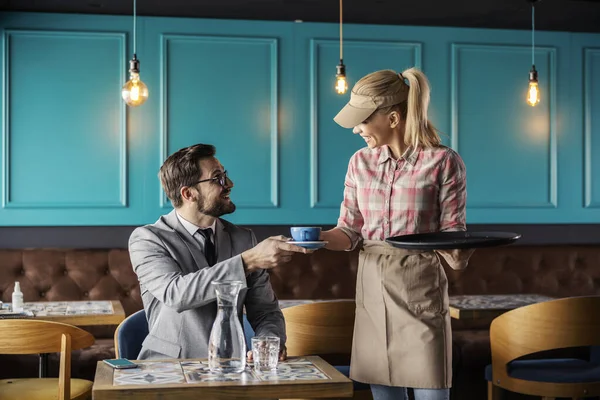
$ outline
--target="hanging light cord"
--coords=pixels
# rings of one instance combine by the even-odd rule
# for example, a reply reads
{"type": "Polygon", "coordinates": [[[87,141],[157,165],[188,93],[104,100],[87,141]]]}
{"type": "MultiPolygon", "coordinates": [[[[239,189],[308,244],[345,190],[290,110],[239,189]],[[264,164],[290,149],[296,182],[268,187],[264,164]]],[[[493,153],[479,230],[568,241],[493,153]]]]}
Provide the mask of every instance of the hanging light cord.
{"type": "Polygon", "coordinates": [[[136,0],[133,0],[133,44],[133,50],[134,56],[136,53],[136,0]]]}
{"type": "Polygon", "coordinates": [[[342,6],[343,0],[340,0],[339,13],[340,11],[340,24],[339,28],[340,32],[340,60],[343,60],[343,38],[342,19],[342,6]]]}
{"type": "Polygon", "coordinates": [[[535,43],[535,5],[532,1],[532,65],[535,65],[534,59],[535,43]]]}

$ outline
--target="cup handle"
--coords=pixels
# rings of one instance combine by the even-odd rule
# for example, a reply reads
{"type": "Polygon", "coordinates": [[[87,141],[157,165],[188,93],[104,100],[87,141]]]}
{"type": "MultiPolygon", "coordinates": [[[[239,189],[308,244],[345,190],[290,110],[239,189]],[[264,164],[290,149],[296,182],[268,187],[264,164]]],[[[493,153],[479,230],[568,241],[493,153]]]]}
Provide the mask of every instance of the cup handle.
{"type": "Polygon", "coordinates": [[[307,236],[308,232],[306,231],[302,231],[301,234],[302,241],[307,241],[307,236]]]}

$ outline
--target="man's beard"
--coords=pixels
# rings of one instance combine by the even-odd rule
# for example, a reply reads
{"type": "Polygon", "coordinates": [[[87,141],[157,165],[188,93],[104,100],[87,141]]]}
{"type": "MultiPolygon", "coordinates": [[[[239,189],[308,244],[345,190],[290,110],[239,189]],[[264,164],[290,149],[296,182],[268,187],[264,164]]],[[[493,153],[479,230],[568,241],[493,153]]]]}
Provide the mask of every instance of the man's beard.
{"type": "Polygon", "coordinates": [[[204,197],[200,196],[196,202],[197,211],[203,214],[214,217],[219,217],[223,215],[232,213],[236,210],[236,206],[231,200],[227,201],[221,197],[216,198],[212,202],[208,203],[204,197]]]}

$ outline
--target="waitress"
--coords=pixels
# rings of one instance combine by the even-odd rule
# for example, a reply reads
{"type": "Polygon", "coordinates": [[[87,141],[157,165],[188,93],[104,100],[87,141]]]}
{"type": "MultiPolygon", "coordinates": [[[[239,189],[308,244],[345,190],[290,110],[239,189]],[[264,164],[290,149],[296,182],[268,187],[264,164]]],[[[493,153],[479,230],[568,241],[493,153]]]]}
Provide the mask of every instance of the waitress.
{"type": "Polygon", "coordinates": [[[473,250],[433,251],[413,251],[395,248],[383,241],[391,236],[432,232],[466,230],[466,171],[461,157],[453,150],[442,145],[437,130],[427,118],[430,95],[428,79],[422,71],[412,68],[399,73],[389,70],[376,71],[360,79],[353,88],[349,102],[333,120],[343,127],[351,129],[365,140],[367,147],[360,149],[350,159],[345,181],[344,197],[337,226],[333,229],[322,233],[321,239],[329,242],[326,247],[332,250],[351,250],[361,244],[356,291],[356,311],[350,377],[357,381],[370,384],[374,400],[407,399],[407,388],[414,388],[415,400],[448,400],[452,376],[452,347],[447,280],[442,262],[455,269],[465,268],[473,250]]]}

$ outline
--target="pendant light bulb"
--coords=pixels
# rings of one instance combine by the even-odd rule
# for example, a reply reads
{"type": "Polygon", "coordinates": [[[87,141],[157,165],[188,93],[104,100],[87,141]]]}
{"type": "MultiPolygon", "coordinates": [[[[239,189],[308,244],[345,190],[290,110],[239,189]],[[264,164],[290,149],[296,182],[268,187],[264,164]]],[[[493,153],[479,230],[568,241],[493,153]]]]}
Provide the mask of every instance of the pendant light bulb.
{"type": "Polygon", "coordinates": [[[347,92],[348,88],[345,71],[345,66],[341,60],[340,59],[340,64],[337,65],[336,82],[335,89],[338,94],[344,94],[347,92]]]}
{"type": "Polygon", "coordinates": [[[128,106],[135,107],[144,103],[148,98],[148,88],[140,78],[139,74],[140,70],[139,67],[140,63],[135,54],[130,62],[130,79],[122,86],[122,97],[128,106]]]}
{"type": "Polygon", "coordinates": [[[527,95],[527,103],[532,107],[537,105],[540,101],[540,92],[538,82],[538,74],[533,65],[529,75],[529,87],[527,95]]]}
{"type": "Polygon", "coordinates": [[[532,38],[531,54],[532,62],[532,67],[529,73],[529,84],[526,101],[529,105],[533,107],[540,103],[540,94],[538,78],[538,73],[535,68],[535,3],[537,0],[531,0],[532,12],[531,16],[532,18],[532,32],[531,30],[532,38]]]}
{"type": "Polygon", "coordinates": [[[339,48],[340,56],[340,62],[337,66],[336,79],[335,89],[337,93],[341,95],[346,93],[348,89],[348,83],[347,83],[345,66],[343,62],[343,4],[343,0],[339,0],[339,12],[340,16],[339,29],[339,36],[340,44],[339,48]]]}
{"type": "Polygon", "coordinates": [[[148,98],[148,89],[145,83],[141,81],[139,73],[140,73],[140,63],[136,55],[136,41],[137,37],[136,24],[137,11],[136,0],[133,0],[133,57],[130,61],[129,65],[130,78],[122,87],[121,93],[123,99],[128,106],[134,107],[142,105],[148,98]]]}

